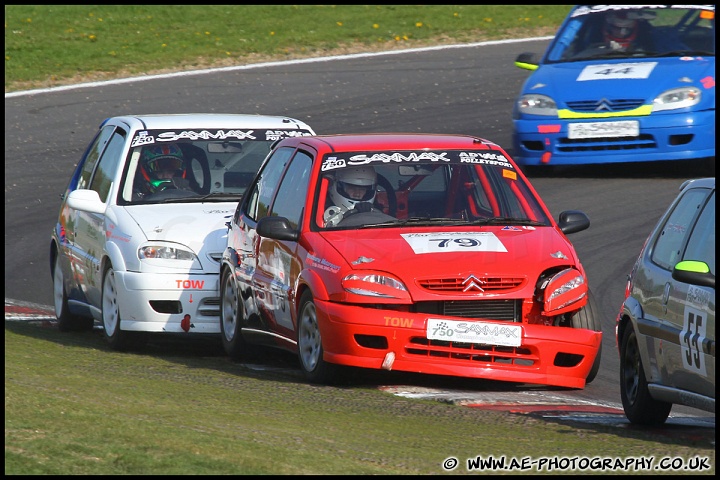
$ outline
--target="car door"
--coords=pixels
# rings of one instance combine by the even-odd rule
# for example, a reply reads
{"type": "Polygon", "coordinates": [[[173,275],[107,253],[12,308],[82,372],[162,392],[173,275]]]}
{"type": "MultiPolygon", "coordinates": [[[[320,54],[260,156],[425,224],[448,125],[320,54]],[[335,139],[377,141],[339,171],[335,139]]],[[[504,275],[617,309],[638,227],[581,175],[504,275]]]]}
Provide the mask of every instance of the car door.
{"type": "MultiPolygon", "coordinates": [[[[75,247],[84,264],[84,290],[89,304],[99,308],[101,300],[102,274],[101,267],[106,238],[106,215],[83,211],[77,211],[75,230],[75,247]]],[[[114,203],[110,198],[110,192],[115,181],[127,137],[127,133],[119,127],[109,127],[108,135],[102,137],[102,141],[97,143],[92,153],[92,160],[98,159],[87,165],[87,175],[85,168],[78,187],[96,191],[101,199],[106,205],[106,209],[114,203]]]]}
{"type": "MultiPolygon", "coordinates": [[[[703,394],[715,398],[715,359],[711,352],[711,347],[715,341],[715,290],[709,287],[687,284],[671,278],[668,297],[668,320],[679,332],[678,337],[679,349],[673,343],[671,348],[666,347],[664,351],[666,365],[668,366],[671,384],[680,388],[703,394]]],[[[696,222],[689,231],[689,237],[681,260],[699,260],[708,264],[711,272],[715,272],[715,192],[709,198],[705,194],[697,199],[700,215],[695,217],[696,222]]],[[[706,194],[708,190],[700,190],[706,194]]]]}
{"type": "MultiPolygon", "coordinates": [[[[239,205],[237,217],[233,222],[229,236],[232,248],[238,257],[239,267],[236,271],[236,277],[244,298],[249,298],[245,305],[245,313],[246,319],[256,318],[261,322],[260,329],[269,330],[267,309],[266,288],[264,284],[259,288],[255,285],[259,243],[255,228],[259,220],[269,214],[272,200],[277,190],[283,172],[295,150],[293,147],[280,147],[275,150],[264,164],[246,193],[246,199],[239,205]]],[[[253,323],[254,329],[259,326],[253,323]]]]}
{"type": "MultiPolygon", "coordinates": [[[[264,310],[271,329],[294,339],[294,315],[291,308],[294,303],[293,288],[303,265],[297,256],[298,242],[258,237],[257,267],[254,273],[253,283],[258,295],[258,300],[263,302],[264,310]]],[[[293,228],[300,228],[308,196],[308,189],[313,158],[310,153],[298,150],[285,170],[268,215],[286,217],[293,228]]]]}
{"type": "Polygon", "coordinates": [[[111,125],[105,125],[97,133],[87,150],[79,165],[80,171],[74,175],[65,194],[63,207],[60,216],[61,232],[65,239],[61,243],[69,260],[69,265],[74,287],[70,297],[78,298],[80,292],[86,299],[86,271],[89,267],[89,263],[86,258],[84,240],[85,235],[81,234],[78,238],[79,229],[78,222],[79,211],[69,207],[66,202],[69,195],[72,191],[89,188],[91,178],[101,154],[114,132],[115,127],[111,125]]]}
{"type": "Polygon", "coordinates": [[[656,235],[650,254],[649,262],[644,262],[644,266],[638,277],[642,282],[640,286],[644,297],[643,305],[644,321],[639,323],[640,332],[648,336],[653,345],[652,351],[661,364],[658,373],[661,377],[660,384],[679,386],[688,382],[680,377],[689,373],[683,366],[681,345],[683,325],[687,320],[685,307],[689,285],[675,281],[672,277],[672,268],[681,260],[692,228],[702,207],[706,202],[709,193],[708,189],[690,189],[684,193],[675,205],[656,235]]]}

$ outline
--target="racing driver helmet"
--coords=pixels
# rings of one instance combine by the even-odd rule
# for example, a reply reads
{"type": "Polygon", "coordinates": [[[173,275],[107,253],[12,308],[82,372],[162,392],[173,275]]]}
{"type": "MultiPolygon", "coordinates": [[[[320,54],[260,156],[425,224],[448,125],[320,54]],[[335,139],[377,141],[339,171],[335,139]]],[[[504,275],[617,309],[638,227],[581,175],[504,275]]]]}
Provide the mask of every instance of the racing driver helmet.
{"type": "Polygon", "coordinates": [[[372,203],[375,197],[377,182],[377,175],[373,167],[368,165],[349,167],[338,171],[335,175],[334,183],[330,189],[330,196],[333,204],[346,210],[352,210],[359,203],[364,202],[368,202],[372,203]]]}
{"type": "Polygon", "coordinates": [[[186,177],[185,163],[182,152],[178,146],[174,144],[161,144],[147,147],[143,150],[140,162],[140,169],[143,177],[153,189],[158,189],[163,183],[171,183],[173,177],[186,177]]]}
{"type": "Polygon", "coordinates": [[[606,17],[605,24],[603,33],[605,42],[614,50],[624,50],[630,47],[631,43],[637,38],[638,28],[637,14],[630,12],[615,12],[610,14],[606,17]]]}

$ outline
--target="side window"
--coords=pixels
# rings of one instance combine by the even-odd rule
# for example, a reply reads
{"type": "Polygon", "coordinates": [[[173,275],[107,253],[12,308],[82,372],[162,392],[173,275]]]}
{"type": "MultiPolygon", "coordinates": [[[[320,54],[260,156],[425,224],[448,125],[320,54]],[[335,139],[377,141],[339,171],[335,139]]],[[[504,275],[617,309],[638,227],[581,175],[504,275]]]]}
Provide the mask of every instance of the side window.
{"type": "Polygon", "coordinates": [[[308,154],[299,150],[290,164],[279,188],[277,196],[272,208],[271,214],[275,216],[280,216],[288,218],[293,227],[297,228],[300,222],[304,206],[306,202],[311,169],[312,167],[312,157],[308,154]]]}
{"type": "Polygon", "coordinates": [[[103,127],[94,140],[87,152],[84,162],[83,168],[78,182],[77,189],[88,189],[90,182],[92,173],[99,158],[107,143],[115,130],[114,126],[108,125],[103,127]]]}
{"type": "Polygon", "coordinates": [[[696,225],[691,233],[683,260],[698,260],[703,261],[708,264],[711,272],[715,273],[715,194],[714,192],[699,217],[696,225]]]}
{"type": "Polygon", "coordinates": [[[258,220],[268,215],[271,201],[276,190],[282,174],[294,150],[292,147],[284,147],[276,150],[265,164],[257,179],[257,181],[250,192],[246,210],[246,215],[253,220],[258,220]]]}
{"type": "Polygon", "coordinates": [[[675,264],[681,260],[681,251],[683,244],[695,217],[705,202],[708,191],[703,189],[694,189],[686,192],[677,204],[665,222],[653,248],[651,258],[654,263],[663,268],[671,270],[675,264]]]}
{"type": "Polygon", "coordinates": [[[97,168],[90,184],[90,189],[97,191],[101,200],[107,203],[107,198],[120,161],[125,143],[125,132],[118,128],[111,137],[101,157],[97,168]]]}

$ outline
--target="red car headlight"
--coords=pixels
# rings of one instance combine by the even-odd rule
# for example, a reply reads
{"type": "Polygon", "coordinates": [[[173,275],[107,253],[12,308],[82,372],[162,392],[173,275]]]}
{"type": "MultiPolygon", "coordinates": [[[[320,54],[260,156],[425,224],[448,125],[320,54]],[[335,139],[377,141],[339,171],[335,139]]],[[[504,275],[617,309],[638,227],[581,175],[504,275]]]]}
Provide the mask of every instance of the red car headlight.
{"type": "Polygon", "coordinates": [[[346,276],[342,281],[342,287],[349,293],[364,296],[398,299],[409,299],[410,297],[407,289],[403,282],[396,278],[385,273],[369,272],[355,272],[346,276]]]}
{"type": "Polygon", "coordinates": [[[582,273],[574,268],[567,268],[552,276],[548,281],[544,291],[544,313],[548,315],[556,315],[563,312],[560,311],[574,304],[579,301],[587,295],[588,289],[585,279],[582,273]]]}

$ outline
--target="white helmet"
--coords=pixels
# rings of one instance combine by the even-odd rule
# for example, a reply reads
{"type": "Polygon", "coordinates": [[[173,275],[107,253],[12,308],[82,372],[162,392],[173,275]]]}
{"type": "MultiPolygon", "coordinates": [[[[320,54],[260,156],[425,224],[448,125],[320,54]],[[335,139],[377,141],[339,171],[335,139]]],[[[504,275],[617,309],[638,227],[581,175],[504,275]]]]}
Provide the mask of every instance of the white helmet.
{"type": "Polygon", "coordinates": [[[335,205],[349,211],[354,208],[357,203],[366,202],[372,203],[375,197],[376,189],[377,175],[373,167],[367,165],[361,166],[349,167],[338,171],[335,175],[334,183],[330,189],[330,195],[331,199],[335,205]]]}

